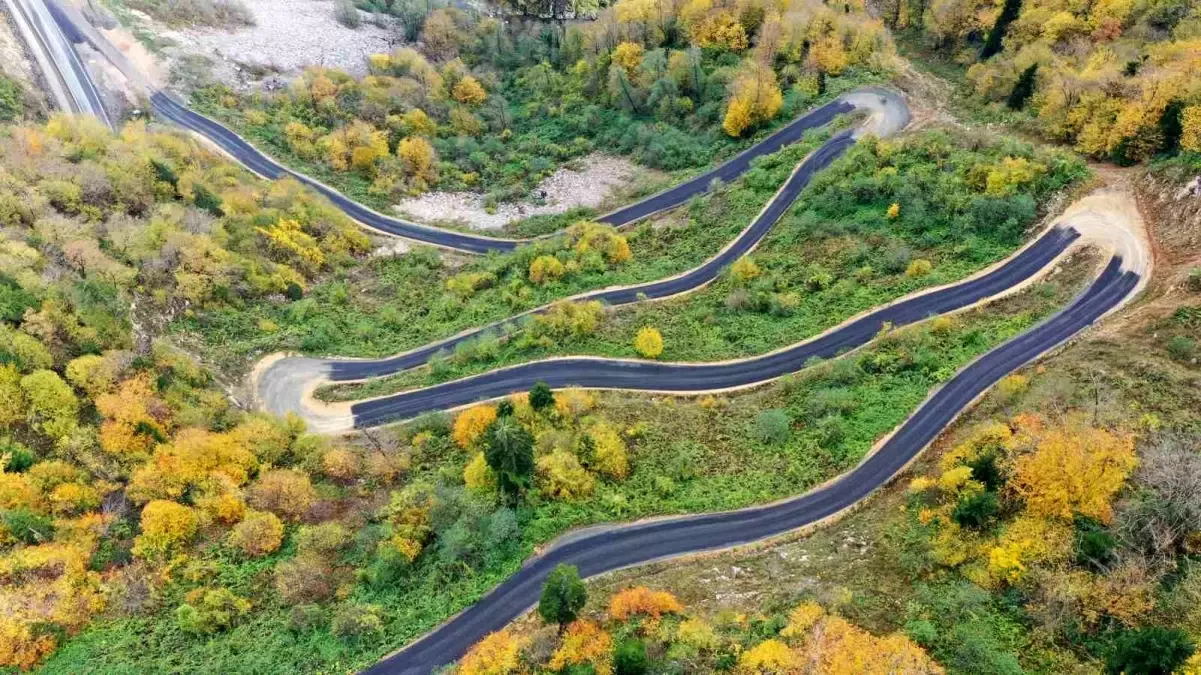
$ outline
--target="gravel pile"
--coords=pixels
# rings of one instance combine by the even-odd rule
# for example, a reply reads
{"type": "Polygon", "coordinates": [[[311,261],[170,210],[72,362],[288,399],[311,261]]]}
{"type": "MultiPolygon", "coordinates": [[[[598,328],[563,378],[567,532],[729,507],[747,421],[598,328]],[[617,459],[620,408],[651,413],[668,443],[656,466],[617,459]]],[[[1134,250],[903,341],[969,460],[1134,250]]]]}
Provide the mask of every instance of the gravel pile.
{"type": "Polygon", "coordinates": [[[331,0],[243,0],[254,16],[256,25],[231,31],[203,28],[162,31],[162,35],[178,42],[174,50],[194,53],[213,58],[216,63],[214,76],[232,84],[246,79],[242,64],[268,70],[275,70],[287,79],[312,65],[341,69],[355,75],[366,74],[366,58],[371,54],[391,51],[399,41],[398,32],[368,23],[369,16],[363,13],[364,23],[357,29],[345,28],[334,19],[335,3],[331,0]]]}
{"type": "Polygon", "coordinates": [[[491,214],[485,210],[483,194],[469,192],[433,192],[400,202],[395,207],[399,213],[411,219],[424,223],[458,222],[476,229],[498,229],[509,223],[536,215],[556,214],[578,207],[597,207],[615,190],[630,185],[643,170],[628,160],[610,155],[594,154],[581,160],[579,170],[561,168],[541,182],[535,190],[533,195],[541,195],[545,204],[517,203],[499,204],[491,214]]]}

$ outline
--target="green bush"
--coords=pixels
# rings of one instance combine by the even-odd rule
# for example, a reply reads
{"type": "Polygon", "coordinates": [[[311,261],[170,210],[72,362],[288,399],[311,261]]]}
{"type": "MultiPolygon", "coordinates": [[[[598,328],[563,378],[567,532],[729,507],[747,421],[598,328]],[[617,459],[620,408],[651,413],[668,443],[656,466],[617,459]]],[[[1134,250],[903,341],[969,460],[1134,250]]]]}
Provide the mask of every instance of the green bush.
{"type": "Polygon", "coordinates": [[[349,0],[340,0],[336,5],[334,11],[334,18],[340,24],[348,28],[355,29],[359,28],[362,23],[362,19],[354,3],[349,0]]]}
{"type": "Polygon", "coordinates": [[[1195,352],[1195,341],[1191,338],[1181,335],[1177,335],[1169,339],[1166,346],[1168,352],[1172,358],[1182,361],[1186,361],[1191,360],[1195,352]]]}
{"type": "Polygon", "coordinates": [[[247,600],[236,595],[228,589],[221,588],[212,590],[194,592],[198,597],[179,606],[176,610],[176,619],[180,628],[186,632],[197,634],[213,634],[231,627],[250,610],[251,605],[247,600]]]}
{"type": "Polygon", "coordinates": [[[32,450],[23,444],[7,439],[0,439],[0,461],[6,460],[3,467],[4,471],[15,473],[24,472],[36,462],[36,456],[32,450]]]}
{"type": "Polygon", "coordinates": [[[616,675],[644,675],[648,669],[648,659],[645,644],[640,640],[631,638],[620,641],[614,652],[614,671],[616,675]]]}
{"type": "Polygon", "coordinates": [[[38,544],[50,541],[54,533],[53,521],[49,517],[24,508],[0,511],[0,521],[11,536],[26,544],[38,544]]]}
{"type": "Polygon", "coordinates": [[[18,82],[0,73],[0,122],[10,122],[22,117],[24,113],[24,91],[18,82]]]}
{"type": "Polygon", "coordinates": [[[364,642],[376,640],[383,633],[383,609],[378,605],[347,602],[338,606],[331,621],[331,630],[334,635],[347,642],[364,642]]]}
{"type": "Polygon", "coordinates": [[[546,579],[538,606],[539,615],[548,623],[558,624],[561,629],[576,619],[587,600],[587,589],[579,576],[578,569],[574,566],[560,564],[553,569],[546,579]]]}
{"type": "Polygon", "coordinates": [[[759,413],[755,420],[754,427],[754,436],[759,442],[771,445],[781,445],[787,441],[791,432],[791,419],[786,411],[781,409],[769,409],[759,413]]]}
{"type": "Polygon", "coordinates": [[[999,504],[996,494],[990,491],[982,491],[960,498],[952,513],[952,520],[963,527],[975,529],[982,529],[995,517],[999,509],[999,504]]]}
{"type": "Polygon", "coordinates": [[[1124,631],[1117,637],[1105,659],[1106,672],[1115,675],[1171,675],[1195,652],[1195,645],[1188,635],[1179,630],[1153,626],[1124,631]]]}

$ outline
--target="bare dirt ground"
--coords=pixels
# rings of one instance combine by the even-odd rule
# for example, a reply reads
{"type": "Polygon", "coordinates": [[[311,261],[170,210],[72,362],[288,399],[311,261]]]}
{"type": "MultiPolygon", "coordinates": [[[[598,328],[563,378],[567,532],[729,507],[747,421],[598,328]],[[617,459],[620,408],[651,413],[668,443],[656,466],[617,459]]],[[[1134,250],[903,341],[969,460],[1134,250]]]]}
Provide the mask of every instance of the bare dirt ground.
{"type": "Polygon", "coordinates": [[[36,80],[32,68],[26,58],[22,44],[14,32],[6,15],[0,10],[0,72],[15,79],[28,89],[34,89],[36,80]]]}
{"type": "Polygon", "coordinates": [[[212,61],[214,78],[234,86],[250,87],[258,84],[264,75],[276,74],[282,80],[289,80],[310,65],[336,68],[358,76],[366,73],[366,59],[371,53],[390,52],[399,42],[398,34],[393,28],[373,25],[364,13],[362,25],[356,29],[345,28],[334,19],[335,3],[330,0],[246,0],[245,4],[255,16],[255,25],[229,30],[198,28],[175,30],[156,24],[150,17],[140,13],[135,15],[155,34],[174,44],[164,49],[164,55],[173,62],[189,56],[202,56],[212,61]]]}
{"type": "Polygon", "coordinates": [[[25,90],[27,96],[37,103],[40,108],[45,109],[46,105],[45,97],[41,94],[41,88],[38,82],[37,76],[26,56],[23,45],[10,24],[10,20],[4,12],[0,10],[0,73],[12,78],[19,82],[25,90]]]}
{"type": "Polygon", "coordinates": [[[542,181],[534,191],[533,195],[542,195],[543,204],[503,203],[494,208],[491,213],[486,208],[483,194],[468,192],[433,192],[399,202],[395,208],[401,214],[419,222],[430,223],[457,223],[476,229],[499,229],[510,223],[537,215],[558,214],[577,207],[600,207],[612,196],[646,183],[653,171],[640,167],[627,159],[598,153],[576,162],[574,167],[563,167],[542,181]]]}

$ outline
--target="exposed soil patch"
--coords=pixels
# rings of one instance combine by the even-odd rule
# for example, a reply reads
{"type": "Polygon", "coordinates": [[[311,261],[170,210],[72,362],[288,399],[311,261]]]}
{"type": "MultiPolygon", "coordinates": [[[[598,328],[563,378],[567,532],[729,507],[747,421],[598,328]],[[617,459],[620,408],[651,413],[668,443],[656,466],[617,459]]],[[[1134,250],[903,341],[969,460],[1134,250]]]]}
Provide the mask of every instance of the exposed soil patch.
{"type": "Polygon", "coordinates": [[[499,229],[510,223],[533,216],[555,214],[579,207],[603,208],[613,197],[633,191],[651,180],[662,180],[654,171],[643,168],[624,158],[601,154],[594,154],[559,170],[542,181],[531,195],[543,203],[503,203],[488,211],[483,194],[468,192],[434,192],[403,201],[395,206],[398,212],[412,219],[426,223],[460,224],[475,229],[499,229]]]}
{"type": "Polygon", "coordinates": [[[364,13],[364,23],[357,29],[346,28],[334,19],[334,2],[330,0],[246,0],[245,4],[254,16],[255,25],[228,30],[198,27],[176,30],[160,25],[144,14],[136,13],[137,19],[145,24],[153,34],[171,43],[162,52],[172,61],[177,62],[200,56],[210,60],[213,78],[233,86],[249,88],[277,77],[282,85],[309,66],[321,66],[339,69],[356,76],[367,74],[366,59],[370,54],[391,51],[399,42],[396,31],[370,22],[364,13]]]}
{"type": "Polygon", "coordinates": [[[35,89],[35,78],[30,64],[26,59],[23,46],[10,25],[6,13],[0,10],[0,72],[18,81],[28,89],[35,89]]]}

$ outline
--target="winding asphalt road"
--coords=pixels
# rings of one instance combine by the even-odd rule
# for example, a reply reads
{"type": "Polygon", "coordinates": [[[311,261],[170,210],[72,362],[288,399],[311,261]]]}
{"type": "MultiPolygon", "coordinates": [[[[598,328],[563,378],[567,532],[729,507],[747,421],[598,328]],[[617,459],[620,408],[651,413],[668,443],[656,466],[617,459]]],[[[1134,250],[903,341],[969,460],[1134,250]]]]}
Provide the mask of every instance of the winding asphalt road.
{"type": "Polygon", "coordinates": [[[752,386],[802,369],[807,361],[815,357],[830,358],[871,341],[886,322],[898,327],[969,306],[1000,294],[1036,275],[1064,252],[1080,235],[1073,229],[1055,227],[1003,265],[982,276],[894,303],[805,342],[758,357],[718,363],[663,363],[651,361],[581,357],[552,358],[504,368],[467,378],[357,403],[351,407],[356,428],[367,428],[398,419],[408,419],[428,411],[452,408],[478,401],[529,390],[535,382],[544,381],[554,388],[575,386],[596,389],[621,389],[681,393],[701,392],[752,386]]]}
{"type": "MultiPolygon", "coordinates": [[[[470,253],[482,254],[491,251],[508,251],[532,240],[506,240],[430,227],[383,215],[356,202],[321,182],[286,167],[269,157],[233,131],[213,120],[192,110],[161,90],[151,94],[152,108],[158,117],[170,121],[207,139],[255,173],[269,179],[292,177],[322,194],[351,218],[372,229],[428,244],[470,253]]],[[[616,226],[631,223],[654,213],[675,207],[706,191],[713,180],[731,181],[746,172],[755,158],[774,152],[799,140],[807,130],[825,125],[838,115],[853,112],[857,107],[842,97],[805,114],[750,148],[713,169],[690,180],[597,219],[616,226]]]]}
{"type": "Polygon", "coordinates": [[[1070,338],[1125,300],[1139,284],[1139,275],[1122,269],[1121,258],[1114,256],[1096,281],[1065,310],[974,361],[934,394],[866,460],[831,484],[790,500],[767,506],[730,512],[678,518],[620,527],[572,540],[536,558],[471,607],[400,652],[391,655],[366,671],[368,675],[424,675],[459,658],[474,644],[489,633],[501,629],[536,603],[547,574],[558,564],[577,565],[583,578],[659,559],[746,544],[813,524],[853,506],[884,484],[931,442],[962,410],[1004,376],[1070,338]]]}
{"type": "MultiPolygon", "coordinates": [[[[903,98],[893,91],[881,88],[866,88],[850,93],[806,115],[715,170],[608,216],[611,222],[629,222],[676,205],[707,189],[714,178],[730,180],[746,172],[754,158],[777,150],[800,139],[804,132],[818,125],[827,123],[837,115],[857,110],[868,111],[868,118],[857,128],[840,132],[803,160],[750,224],[722,250],[699,266],[669,278],[634,285],[601,289],[566,298],[574,301],[597,300],[613,307],[649,299],[661,299],[694,291],[715,280],[725,267],[754,249],[792,204],[817,171],[829,165],[866,132],[884,138],[907,126],[910,112],[903,98]]],[[[348,381],[384,376],[424,364],[433,355],[474,338],[485,331],[501,329],[526,316],[547,311],[547,305],[384,359],[360,359],[318,358],[293,356],[271,361],[255,379],[255,396],[266,409],[277,414],[300,413],[314,430],[333,431],[350,426],[334,418],[312,414],[306,406],[307,395],[319,382],[348,381]]]]}
{"type": "MultiPolygon", "coordinates": [[[[699,266],[681,274],[664,279],[635,285],[598,290],[574,296],[571,300],[580,301],[597,300],[611,307],[652,299],[662,299],[696,290],[716,279],[726,267],[753,250],[791,205],[816,172],[827,166],[856,142],[849,129],[839,133],[804,160],[749,227],[745,229],[723,250],[699,266]]],[[[330,360],[328,378],[332,381],[349,381],[392,374],[423,364],[436,352],[453,349],[459,343],[473,339],[486,330],[513,323],[514,316],[500,322],[462,333],[449,339],[436,342],[397,356],[376,360],[330,360]]],[[[543,312],[549,307],[541,307],[521,316],[543,312]]],[[[648,209],[640,203],[627,208],[648,209]]]]}
{"type": "MultiPolygon", "coordinates": [[[[537,557],[469,609],[366,671],[370,674],[423,675],[456,660],[486,634],[502,628],[535,604],[546,576],[558,563],[577,565],[585,578],[655,560],[753,542],[809,525],[846,510],[889,481],[968,406],[1002,377],[1059,345],[1133,296],[1146,279],[1124,267],[1121,254],[1114,256],[1092,285],[1066,309],[974,361],[928,398],[924,404],[857,467],[827,485],[790,500],[755,508],[624,525],[571,539],[537,557]]],[[[1055,227],[1004,264],[974,279],[896,302],[806,342],[756,358],[713,364],[675,364],[583,358],[555,359],[516,366],[429,388],[354,405],[356,427],[525,390],[539,379],[552,384],[684,392],[745,386],[800,369],[809,358],[833,356],[871,340],[885,321],[901,325],[973,304],[1023,284],[1065,252],[1081,234],[1075,227],[1055,227]]],[[[273,179],[287,173],[312,186],[361,223],[401,236],[474,252],[506,250],[518,244],[428,228],[383,216],[352,202],[330,188],[278,165],[228,130],[159,93],[153,95],[157,113],[207,137],[256,172],[273,179]]],[[[596,293],[612,304],[685,292],[713,279],[721,268],[751,249],[792,202],[814,172],[852,144],[853,134],[841,133],[803,162],[752,225],[713,260],[683,275],[645,285],[642,290],[612,289],[596,293]]],[[[804,116],[716,170],[612,214],[604,220],[618,225],[679,204],[706,189],[714,177],[729,180],[745,172],[752,159],[798,139],[803,132],[855,107],[848,96],[804,116]]],[[[1130,232],[1107,233],[1106,208],[1077,215],[1090,238],[1105,240],[1120,252],[1135,251],[1140,259],[1128,266],[1147,274],[1147,250],[1130,232]]]]}

